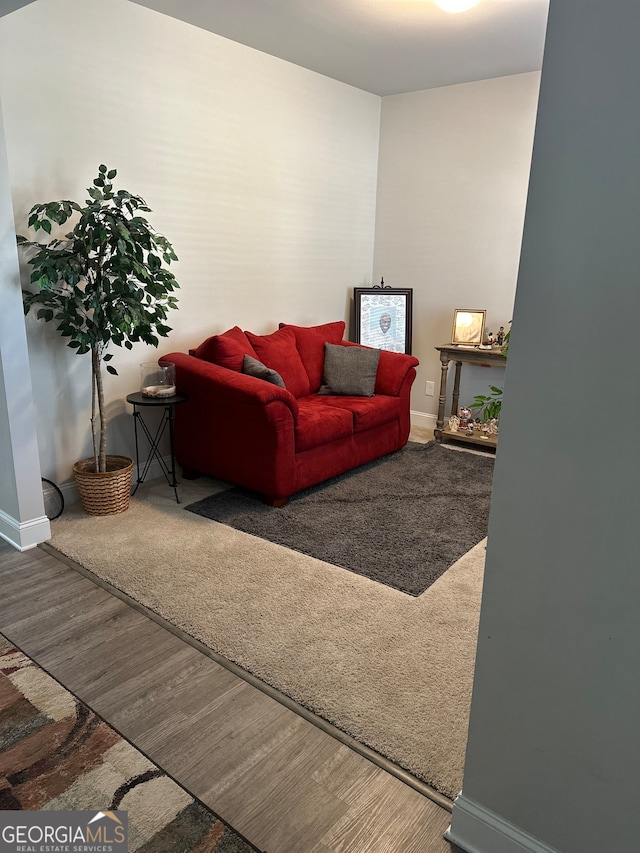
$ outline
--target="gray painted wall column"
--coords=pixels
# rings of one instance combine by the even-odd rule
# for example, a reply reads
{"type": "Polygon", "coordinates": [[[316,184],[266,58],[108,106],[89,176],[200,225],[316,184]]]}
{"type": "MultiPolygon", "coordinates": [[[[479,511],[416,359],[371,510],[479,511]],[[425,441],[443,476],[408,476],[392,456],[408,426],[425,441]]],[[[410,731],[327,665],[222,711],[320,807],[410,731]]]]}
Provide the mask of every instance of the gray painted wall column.
{"type": "Polygon", "coordinates": [[[0,536],[22,551],[50,538],[50,524],[44,513],[40,468],[26,336],[22,304],[19,271],[1,105],[0,106],[0,536]]]}
{"type": "Polygon", "coordinates": [[[640,564],[637,541],[640,518],[640,383],[638,327],[640,312],[640,16],[637,0],[551,0],[531,177],[495,481],[463,793],[454,806],[450,838],[473,853],[507,853],[550,850],[575,853],[637,850],[640,842],[640,564]]]}

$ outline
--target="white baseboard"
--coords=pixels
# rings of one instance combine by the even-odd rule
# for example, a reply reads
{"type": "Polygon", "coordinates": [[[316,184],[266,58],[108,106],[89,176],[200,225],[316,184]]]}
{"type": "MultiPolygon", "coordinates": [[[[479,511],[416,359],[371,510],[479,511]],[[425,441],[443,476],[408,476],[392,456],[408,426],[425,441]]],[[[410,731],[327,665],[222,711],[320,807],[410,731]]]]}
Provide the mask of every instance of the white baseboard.
{"type": "Polygon", "coordinates": [[[445,835],[446,839],[468,853],[560,853],[553,848],[461,793],[456,799],[453,806],[452,821],[445,835]]]}
{"type": "Polygon", "coordinates": [[[68,481],[70,482],[63,483],[58,486],[63,495],[65,506],[68,506],[80,500],[79,493],[75,481],[68,481]]]}
{"type": "Polygon", "coordinates": [[[20,522],[0,509],[0,536],[19,551],[26,551],[49,539],[51,535],[49,519],[44,516],[20,522]]]}
{"type": "Polygon", "coordinates": [[[435,428],[438,416],[421,412],[412,411],[410,412],[411,426],[415,428],[425,429],[429,429],[433,430],[435,428]]]}

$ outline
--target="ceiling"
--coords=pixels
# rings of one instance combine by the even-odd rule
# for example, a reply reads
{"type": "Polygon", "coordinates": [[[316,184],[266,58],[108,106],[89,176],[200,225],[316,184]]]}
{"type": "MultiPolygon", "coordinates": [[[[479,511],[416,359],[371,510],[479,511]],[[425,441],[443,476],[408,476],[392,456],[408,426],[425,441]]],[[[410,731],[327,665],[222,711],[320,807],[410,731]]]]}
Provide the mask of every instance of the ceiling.
{"type": "MultiPolygon", "coordinates": [[[[452,14],[440,10],[432,0],[131,0],[142,5],[367,91],[380,95],[395,94],[539,70],[541,66],[549,0],[480,0],[476,6],[464,13],[452,14]]],[[[0,15],[28,4],[32,0],[0,0],[0,15]]]]}
{"type": "Polygon", "coordinates": [[[378,95],[389,95],[537,70],[541,69],[548,0],[483,0],[467,12],[456,14],[445,13],[430,0],[133,0],[140,4],[378,95]]]}

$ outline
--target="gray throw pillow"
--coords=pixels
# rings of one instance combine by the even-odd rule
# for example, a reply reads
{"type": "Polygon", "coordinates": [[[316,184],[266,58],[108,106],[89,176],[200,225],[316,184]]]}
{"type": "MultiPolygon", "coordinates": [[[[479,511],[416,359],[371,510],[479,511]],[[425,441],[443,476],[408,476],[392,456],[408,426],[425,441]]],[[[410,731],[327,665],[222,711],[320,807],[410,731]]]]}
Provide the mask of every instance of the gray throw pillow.
{"type": "Polygon", "coordinates": [[[325,353],[323,373],[323,382],[317,394],[359,396],[370,397],[374,395],[376,377],[381,351],[377,349],[345,346],[325,343],[325,353]]]}
{"type": "Polygon", "coordinates": [[[274,370],[269,368],[261,362],[254,358],[245,354],[243,360],[242,372],[246,374],[266,381],[279,387],[285,388],[285,384],[280,374],[274,370]]]}

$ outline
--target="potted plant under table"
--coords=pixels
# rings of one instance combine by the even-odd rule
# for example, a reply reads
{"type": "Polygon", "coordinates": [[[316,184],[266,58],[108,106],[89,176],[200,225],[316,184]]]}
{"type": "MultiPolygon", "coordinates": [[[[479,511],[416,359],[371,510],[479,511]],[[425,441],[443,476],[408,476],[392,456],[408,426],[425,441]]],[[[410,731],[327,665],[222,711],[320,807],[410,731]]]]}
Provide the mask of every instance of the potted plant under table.
{"type": "Polygon", "coordinates": [[[70,219],[77,219],[71,231],[44,244],[18,235],[18,243],[29,251],[27,259],[32,268],[31,290],[22,292],[25,314],[38,305],[37,318],[57,323],[57,329],[79,355],[91,354],[92,396],[91,418],[93,456],[75,463],[74,472],[84,509],[91,514],[101,515],[122,512],[129,506],[133,461],[127,457],[107,454],[107,425],[102,369],[117,376],[117,370],[110,362],[114,355],[106,350],[112,345],[131,349],[136,341],[154,346],[172,330],[165,322],[169,309],[177,307],[175,291],[179,286],[168,265],[177,258],[171,243],[155,231],[142,214],[151,211],[144,199],[123,189],[114,191],[113,184],[117,171],[100,165],[84,205],[64,200],[35,205],[29,213],[28,226],[50,236],[70,219]]]}

